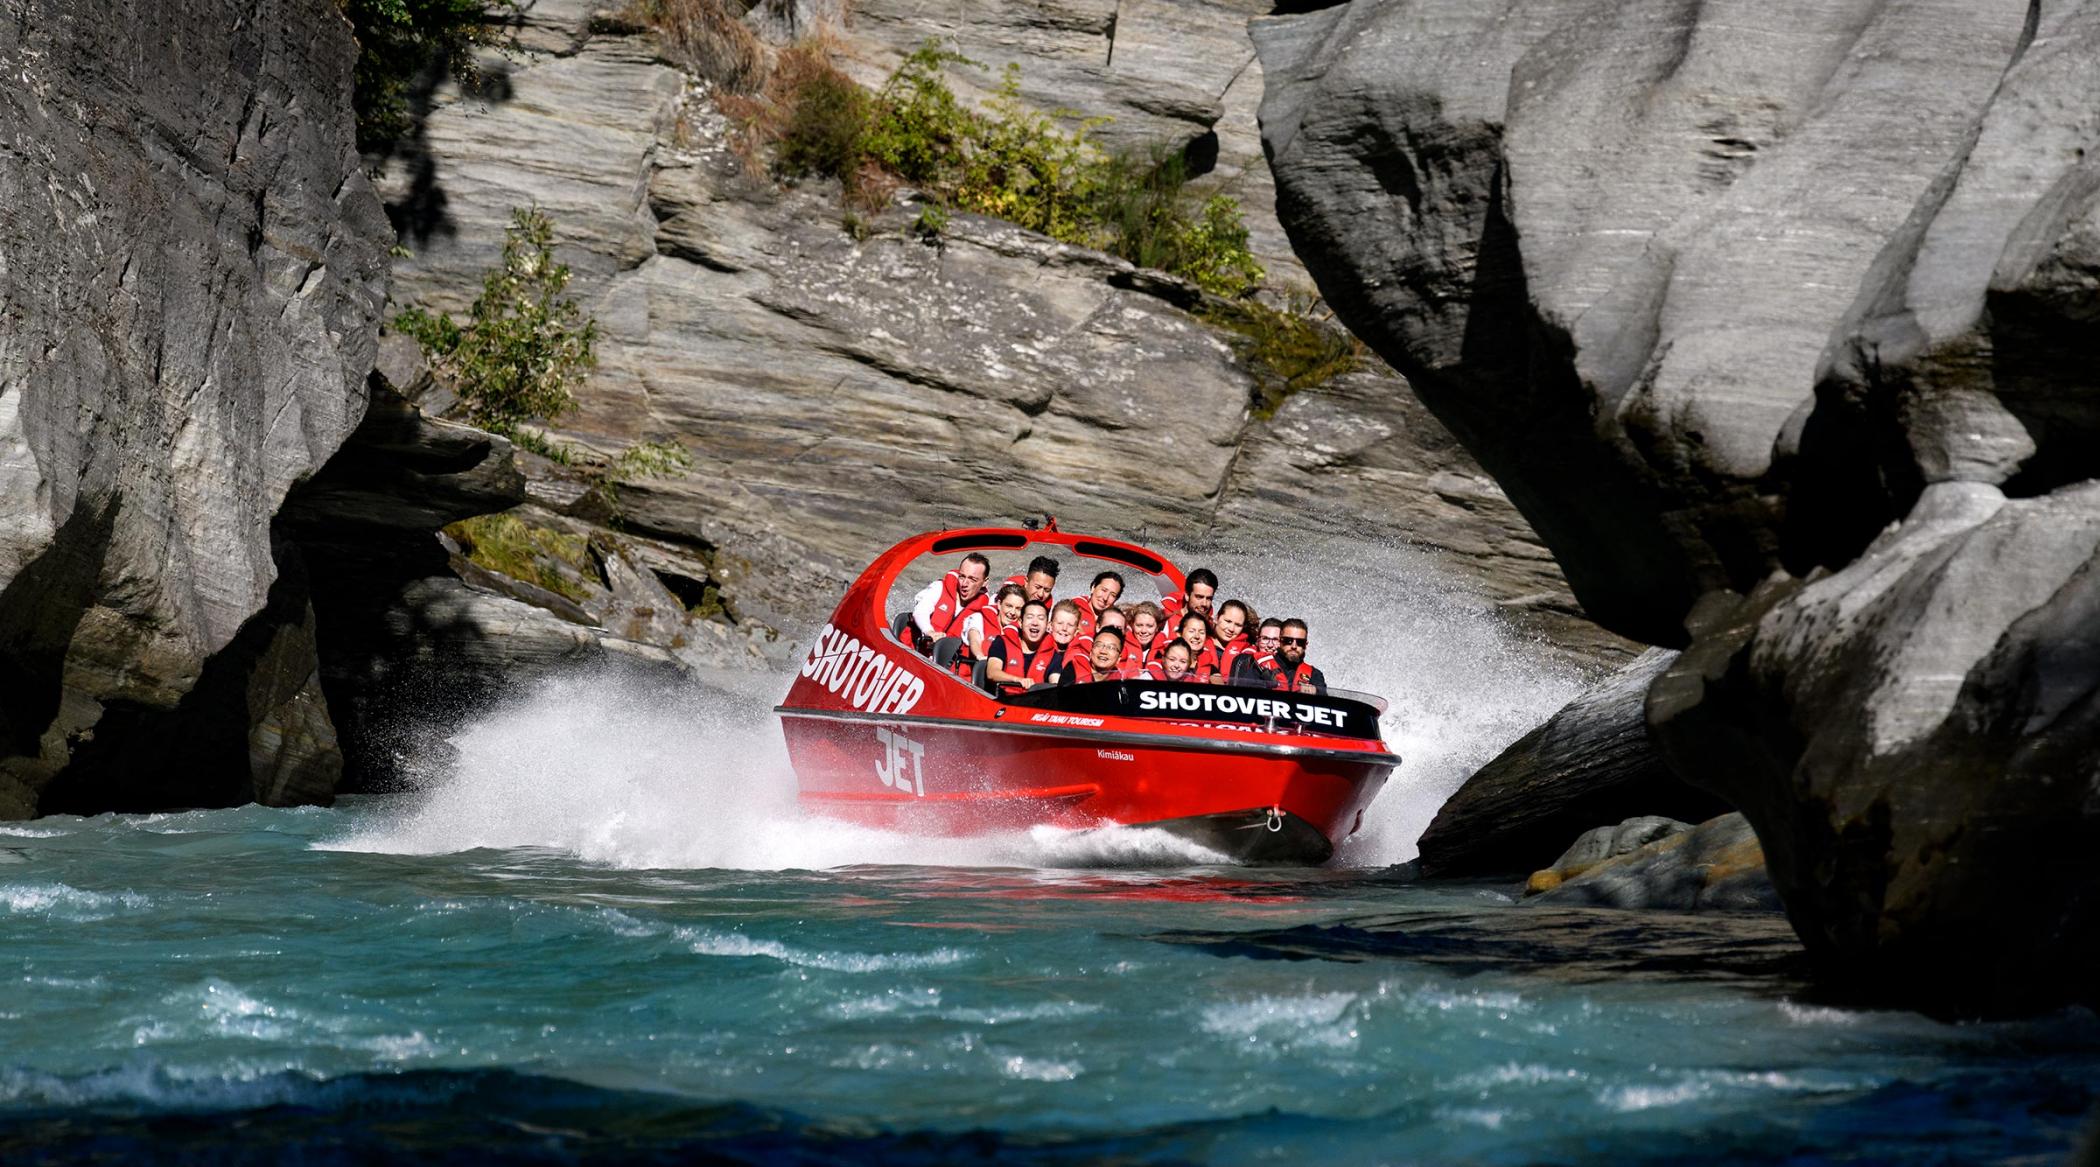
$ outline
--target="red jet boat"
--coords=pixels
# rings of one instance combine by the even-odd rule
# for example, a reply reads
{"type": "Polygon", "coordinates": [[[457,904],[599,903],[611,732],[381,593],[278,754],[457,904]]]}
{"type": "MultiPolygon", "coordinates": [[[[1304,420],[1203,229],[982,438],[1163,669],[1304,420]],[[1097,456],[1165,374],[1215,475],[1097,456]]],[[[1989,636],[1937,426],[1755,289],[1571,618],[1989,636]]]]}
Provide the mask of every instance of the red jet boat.
{"type": "Polygon", "coordinates": [[[993,560],[995,581],[1040,553],[1058,558],[1072,577],[1074,559],[1124,574],[1127,600],[1144,588],[1132,572],[1150,578],[1163,597],[1183,591],[1184,574],[1164,557],[1128,542],[1054,531],[984,528],[922,534],[891,547],[854,582],[814,642],[778,713],[803,806],[815,813],[887,829],[937,835],[967,835],[1043,825],[1079,829],[1118,825],[1165,829],[1239,862],[1318,864],[1330,858],[1336,842],[1361,828],[1364,811],[1400,760],[1380,738],[1381,698],[1335,690],[1315,695],[1206,683],[1108,680],[999,695],[946,666],[958,644],[944,640],[923,656],[906,636],[912,594],[974,550],[993,560]]]}

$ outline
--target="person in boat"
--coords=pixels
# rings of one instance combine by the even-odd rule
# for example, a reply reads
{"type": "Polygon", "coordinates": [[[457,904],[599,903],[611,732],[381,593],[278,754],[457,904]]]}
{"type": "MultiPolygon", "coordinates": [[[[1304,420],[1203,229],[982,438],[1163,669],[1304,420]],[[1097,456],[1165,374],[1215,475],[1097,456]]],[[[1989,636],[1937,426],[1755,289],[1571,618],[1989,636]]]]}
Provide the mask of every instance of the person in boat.
{"type": "Polygon", "coordinates": [[[961,637],[964,642],[964,650],[957,660],[957,673],[966,677],[970,675],[977,660],[989,660],[991,646],[1018,624],[1026,604],[1025,593],[1019,585],[1007,584],[1001,586],[991,608],[973,612],[963,621],[961,637]]]}
{"type": "Polygon", "coordinates": [[[1234,684],[1273,688],[1276,670],[1276,657],[1281,635],[1282,621],[1270,618],[1260,621],[1251,652],[1242,655],[1234,662],[1230,676],[1234,684]]]}
{"type": "Polygon", "coordinates": [[[1162,626],[1179,630],[1184,615],[1191,612],[1210,617],[1218,582],[1215,573],[1209,569],[1199,567],[1185,576],[1183,594],[1166,597],[1161,601],[1162,611],[1166,618],[1162,626]]]}
{"type": "Polygon", "coordinates": [[[1159,654],[1159,659],[1147,668],[1147,675],[1153,675],[1152,670],[1158,670],[1153,679],[1172,681],[1186,681],[1195,679],[1191,674],[1192,649],[1184,640],[1176,639],[1166,644],[1159,654]]]}
{"type": "Polygon", "coordinates": [[[1084,657],[1091,646],[1090,639],[1085,643],[1079,643],[1080,611],[1082,605],[1070,599],[1059,602],[1050,609],[1049,636],[1057,658],[1051,664],[1048,680],[1053,684],[1060,683],[1061,668],[1074,659],[1084,657]]]}
{"type": "Polygon", "coordinates": [[[1102,614],[1113,608],[1124,590],[1124,580],[1120,574],[1112,570],[1101,572],[1094,577],[1084,603],[1081,607],[1081,635],[1091,635],[1099,623],[1102,614]]]}
{"type": "Polygon", "coordinates": [[[1125,645],[1125,657],[1127,662],[1140,668],[1153,662],[1163,644],[1159,634],[1163,624],[1163,614],[1158,605],[1150,601],[1144,601],[1135,605],[1130,615],[1128,640],[1125,645]]]}
{"type": "Polygon", "coordinates": [[[1272,687],[1282,690],[1320,694],[1327,693],[1325,678],[1321,671],[1305,661],[1309,635],[1308,625],[1302,619],[1292,618],[1282,623],[1277,660],[1277,670],[1272,687]]]}
{"type": "Polygon", "coordinates": [[[1100,680],[1108,680],[1117,678],[1122,655],[1122,633],[1112,626],[1096,629],[1089,655],[1068,662],[1062,671],[1058,683],[1062,685],[1082,684],[1100,680]]]}
{"type": "Polygon", "coordinates": [[[1211,649],[1217,656],[1218,666],[1215,678],[1221,682],[1229,680],[1234,665],[1240,656],[1252,651],[1252,641],[1244,634],[1253,619],[1252,609],[1243,601],[1235,599],[1218,606],[1213,626],[1211,649]]]}
{"type": "Polygon", "coordinates": [[[1047,608],[1052,602],[1052,595],[1060,569],[1057,560],[1047,556],[1037,556],[1032,559],[1025,572],[1009,577],[1004,583],[1023,587],[1027,600],[1043,603],[1047,608]]]}
{"type": "Polygon", "coordinates": [[[927,651],[933,641],[946,637],[961,637],[966,616],[991,607],[991,601],[984,591],[990,568],[989,560],[981,554],[973,552],[966,555],[959,566],[924,588],[915,597],[913,607],[913,626],[918,638],[920,651],[927,651]]]}
{"type": "Polygon", "coordinates": [[[1191,680],[1208,682],[1216,676],[1218,666],[1217,655],[1210,649],[1211,623],[1207,617],[1199,613],[1189,612],[1180,619],[1178,639],[1188,647],[1191,658],[1189,669],[1191,680]]]}
{"type": "Polygon", "coordinates": [[[1030,689],[1046,681],[1059,653],[1048,636],[1049,616],[1047,608],[1041,601],[1024,599],[1022,613],[1017,627],[1010,636],[1004,634],[989,646],[987,661],[987,677],[1001,694],[1009,694],[1030,689]]]}

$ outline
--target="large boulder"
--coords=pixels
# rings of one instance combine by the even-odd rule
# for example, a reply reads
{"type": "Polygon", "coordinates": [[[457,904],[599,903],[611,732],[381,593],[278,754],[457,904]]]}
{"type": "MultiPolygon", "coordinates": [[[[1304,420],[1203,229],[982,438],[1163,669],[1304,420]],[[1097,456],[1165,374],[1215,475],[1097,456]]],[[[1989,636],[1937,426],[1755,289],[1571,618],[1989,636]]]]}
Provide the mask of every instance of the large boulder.
{"type": "Polygon", "coordinates": [[[354,152],[349,90],[356,47],[338,7],[327,0],[181,0],[87,4],[55,0],[5,0],[0,15],[0,257],[0,689],[0,813],[326,798],[341,767],[316,678],[311,611],[271,522],[290,487],[322,465],[359,420],[373,354],[391,233],[354,152]]]}
{"type": "Polygon", "coordinates": [[[2100,879],[2086,859],[2100,843],[2100,745],[2100,483],[2087,483],[2040,498],[2008,500],[1987,484],[1946,483],[1929,487],[1912,514],[1851,567],[1805,585],[1776,581],[1740,601],[1720,597],[1702,608],[1699,641],[1653,688],[1649,705],[1659,741],[1676,766],[1740,807],[1764,841],[1770,869],[1798,931],[1828,980],[1864,995],[1955,1014],[2012,1011],[2093,997],[2092,970],[2100,959],[2100,879]]]}
{"type": "MultiPolygon", "coordinates": [[[[319,681],[337,725],[353,789],[383,788],[441,769],[447,736],[466,718],[523,687],[576,666],[613,668],[675,684],[689,672],[668,650],[632,639],[564,597],[478,568],[438,533],[455,521],[519,506],[526,496],[510,442],[475,428],[428,417],[377,372],[372,377],[370,410],[334,458],[287,499],[278,525],[308,567],[319,635],[319,681]]],[[[651,579],[626,583],[626,591],[661,585],[651,579]]],[[[684,613],[676,599],[665,594],[658,603],[684,613]]]]}
{"type": "Polygon", "coordinates": [[[2099,128],[2095,120],[2095,5],[1996,6],[1855,0],[1804,17],[1747,1],[1662,10],[1583,0],[1359,0],[1327,11],[1255,22],[1270,84],[1261,112],[1284,224],[1327,298],[1474,452],[1553,548],[1587,611],[1610,628],[1653,643],[1682,644],[1682,615],[1709,588],[1747,589],[1775,568],[1843,564],[1909,502],[1922,475],[2002,482],[2024,464],[2046,485],[2066,480],[2092,443],[2072,386],[2089,385],[2099,128]]]}
{"type": "Polygon", "coordinates": [[[1775,884],[1826,976],[1887,999],[1956,1012],[2022,1008],[2094,993],[2071,970],[2089,967],[2096,942],[2090,880],[2068,864],[2095,815],[2081,702],[2089,684],[2074,618],[2085,588],[2100,365],[2100,22],[2094,0],[2005,6],[1854,0],[1804,13],[1741,2],[1658,9],[1582,0],[1358,0],[1341,8],[1256,22],[1271,87],[1261,113],[1284,223],[1326,296],[1472,450],[1551,546],[1588,613],[1633,638],[1689,648],[1651,697],[1650,717],[1675,769],[1740,807],[1765,845],[1775,884]]]}
{"type": "Polygon", "coordinates": [[[1695,826],[1660,818],[1641,818],[1587,832],[1550,867],[1532,874],[1526,904],[1579,905],[1653,911],[1777,911],[1781,905],[1769,877],[1759,840],[1743,815],[1731,812],[1695,826]]]}
{"type": "Polygon", "coordinates": [[[1644,706],[1651,685],[1678,657],[1674,650],[1652,649],[1590,688],[1476,772],[1442,806],[1418,842],[1420,870],[1424,875],[1441,876],[1524,873],[1538,867],[1570,838],[1594,824],[1651,814],[1696,822],[1729,809],[1717,797],[1676,777],[1651,739],[1644,706]]]}

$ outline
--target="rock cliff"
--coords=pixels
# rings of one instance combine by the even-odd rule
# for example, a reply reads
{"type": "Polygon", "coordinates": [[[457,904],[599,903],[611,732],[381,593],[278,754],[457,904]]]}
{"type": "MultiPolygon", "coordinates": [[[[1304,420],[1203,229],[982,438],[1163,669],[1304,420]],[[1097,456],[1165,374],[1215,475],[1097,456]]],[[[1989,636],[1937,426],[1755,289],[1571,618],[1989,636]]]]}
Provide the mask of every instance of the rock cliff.
{"type": "Polygon", "coordinates": [[[101,809],[326,797],[341,766],[318,678],[304,575],[271,524],[285,493],[324,462],[361,418],[385,285],[387,223],[354,153],[348,88],[355,51],[347,24],[328,0],[74,4],[50,0],[6,0],[0,25],[0,311],[0,635],[0,816],[69,808],[101,809]]]}
{"type": "Polygon", "coordinates": [[[2097,814],[2084,702],[2100,672],[2068,642],[2092,553],[2091,424],[2100,318],[2100,5],[2084,2],[1989,6],[1859,0],[1802,11],[1742,3],[1628,7],[1584,0],[1358,0],[1339,9],[1256,22],[1270,86],[1261,111],[1282,220],[1330,304],[1401,371],[1546,537],[1587,610],[1618,632],[1689,649],[1650,693],[1649,720],[1680,773],[1740,806],[1765,844],[1775,885],[1826,974],[1889,998],[1958,1012],[2027,1007],[2091,993],[2064,978],[2092,961],[2095,878],[2065,866],[2097,814]]]}
{"type": "MultiPolygon", "coordinates": [[[[663,549],[658,571],[708,581],[746,623],[796,630],[823,618],[844,582],[893,538],[917,529],[1043,514],[1178,544],[1288,546],[1298,530],[1425,545],[1482,596],[1584,659],[1621,656],[1626,647],[1582,618],[1549,555],[1493,483],[1388,370],[1371,369],[1287,398],[1272,419],[1252,416],[1253,381],[1222,335],[1190,315],[1196,289],[1112,258],[968,215],[955,215],[937,240],[915,235],[909,205],[871,217],[857,237],[841,229],[835,187],[781,188],[739,162],[708,94],[665,63],[653,38],[592,17],[604,4],[535,4],[516,33],[525,51],[485,61],[490,83],[476,94],[441,89],[413,147],[384,162],[378,183],[414,257],[396,263],[396,301],[461,309],[494,259],[510,208],[534,203],[555,219],[578,294],[602,326],[600,364],[555,437],[602,456],[642,440],[676,440],[695,459],[691,473],[622,488],[622,527],[663,549]]],[[[1167,3],[1052,21],[1050,10],[955,14],[858,4],[842,48],[874,80],[896,55],[939,33],[991,67],[1016,59],[1039,101],[1116,115],[1121,132],[1183,145],[1242,110],[1252,53],[1235,17],[1167,3]],[[1107,65],[1106,23],[1117,28],[1114,65],[1107,65]]],[[[556,468],[525,460],[536,504],[571,517],[593,517],[556,468]]],[[[1256,172],[1249,133],[1234,158],[1256,172]]]]}

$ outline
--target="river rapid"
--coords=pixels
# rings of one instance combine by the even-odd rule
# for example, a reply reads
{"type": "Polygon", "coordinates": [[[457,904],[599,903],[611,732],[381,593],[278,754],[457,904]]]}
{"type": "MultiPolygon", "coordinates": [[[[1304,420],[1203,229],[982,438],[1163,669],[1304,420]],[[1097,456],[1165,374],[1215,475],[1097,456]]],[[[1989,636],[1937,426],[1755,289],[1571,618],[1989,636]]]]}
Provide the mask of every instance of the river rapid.
{"type": "Polygon", "coordinates": [[[1516,905],[1512,886],[1410,884],[1395,870],[1441,799],[1465,774],[1572,694],[1579,682],[1451,595],[1411,587],[1382,638],[1315,654],[1327,670],[1394,698],[1388,734],[1408,761],[1339,860],[1323,870],[1234,870],[1186,844],[1145,831],[1031,832],[964,842],[904,838],[801,816],[768,710],[784,677],[674,696],[576,676],[528,692],[459,733],[422,791],[291,811],[257,808],[0,825],[0,1162],[364,1163],[393,1158],[463,1162],[1358,1163],[2062,1161],[2084,1138],[2100,1077],[2100,1020],[2082,1010],[2015,1023],[1959,1025],[1817,999],[1802,981],[1798,946],[1781,918],[1546,911],[1516,905]]]}

